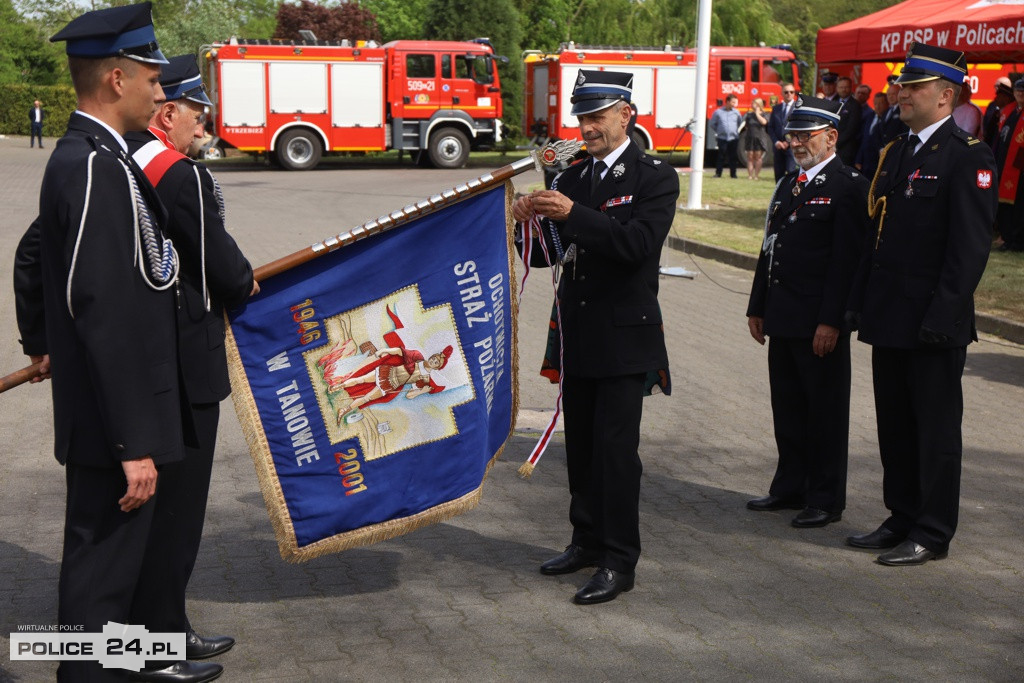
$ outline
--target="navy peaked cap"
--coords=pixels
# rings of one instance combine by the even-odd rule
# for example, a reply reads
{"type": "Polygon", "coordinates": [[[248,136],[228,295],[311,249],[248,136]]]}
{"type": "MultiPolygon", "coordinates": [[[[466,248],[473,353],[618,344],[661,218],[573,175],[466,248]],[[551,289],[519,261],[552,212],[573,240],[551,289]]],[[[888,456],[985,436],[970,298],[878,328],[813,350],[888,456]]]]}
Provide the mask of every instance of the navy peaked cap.
{"type": "Polygon", "coordinates": [[[904,84],[929,81],[941,78],[961,86],[967,76],[967,63],[965,53],[922,43],[916,42],[911,45],[907,54],[904,66],[896,83],[904,84]]]}
{"type": "Polygon", "coordinates": [[[51,42],[66,42],[66,54],[73,57],[98,58],[121,56],[138,61],[159,64],[169,63],[157,45],[152,19],[151,2],[144,2],[139,4],[109,8],[87,12],[74,19],[60,31],[50,38],[51,42]]]}
{"type": "Polygon", "coordinates": [[[189,54],[171,57],[168,64],[161,69],[160,83],[167,101],[186,99],[207,106],[213,106],[206,93],[195,55],[189,54]]]}
{"type": "Polygon", "coordinates": [[[626,72],[587,70],[580,70],[576,80],[571,99],[572,106],[571,115],[576,116],[593,113],[611,106],[617,102],[630,102],[631,98],[633,79],[633,74],[626,72]]]}
{"type": "Polygon", "coordinates": [[[800,95],[797,99],[790,115],[786,122],[785,131],[805,131],[821,129],[830,126],[837,127],[840,120],[840,111],[842,106],[840,102],[813,97],[800,95]]]}

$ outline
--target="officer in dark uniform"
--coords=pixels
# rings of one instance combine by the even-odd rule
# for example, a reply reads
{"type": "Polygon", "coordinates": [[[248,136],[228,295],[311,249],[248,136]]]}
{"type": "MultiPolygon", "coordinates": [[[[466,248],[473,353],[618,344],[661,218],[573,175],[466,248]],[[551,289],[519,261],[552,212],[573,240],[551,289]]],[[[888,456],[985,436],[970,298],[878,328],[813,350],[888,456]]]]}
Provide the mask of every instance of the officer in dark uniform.
{"type": "MultiPolygon", "coordinates": [[[[178,365],[174,286],[179,268],[175,250],[160,228],[166,217],[150,184],[127,152],[126,131],[144,129],[163,96],[159,83],[160,65],[168,63],[156,45],[149,3],[89,12],[72,21],[50,40],[64,41],[79,105],[47,165],[41,189],[39,217],[20,245],[16,260],[15,290],[25,353],[44,358],[44,372],[52,363],[55,457],[66,466],[67,496],[58,606],[59,624],[98,633],[108,621],[130,624],[135,591],[142,578],[145,551],[152,537],[160,468],[184,458],[186,441],[195,439],[178,365]]],[[[129,672],[102,668],[98,662],[68,661],[58,667],[58,680],[121,680],[129,672]]],[[[185,667],[176,681],[210,681],[222,671],[218,665],[185,667]]]]}
{"type": "Polygon", "coordinates": [[[794,527],[820,527],[839,520],[845,505],[851,378],[849,332],[844,326],[846,307],[868,227],[867,201],[868,181],[854,169],[845,166],[836,153],[840,115],[840,102],[801,96],[787,122],[787,137],[801,171],[788,174],[780,181],[768,209],[765,238],[756,269],[747,312],[750,333],[760,345],[770,336],[768,357],[771,397],[779,462],[768,496],[747,502],[750,510],[802,509],[792,521],[794,527]]]}
{"type": "Polygon", "coordinates": [[[890,516],[873,532],[846,539],[854,547],[891,550],[880,555],[878,561],[889,566],[918,564],[945,556],[957,525],[961,463],[962,379],[967,344],[976,339],[973,294],[987,263],[997,199],[995,163],[990,148],[957,127],[951,117],[968,69],[962,53],[915,42],[908,53],[899,81],[901,117],[911,131],[885,148],[871,188],[869,205],[874,223],[851,302],[851,312],[860,312],[860,340],[872,345],[872,362],[880,454],[884,471],[883,494],[890,516]]]}
{"type": "Polygon", "coordinates": [[[600,569],[574,596],[578,604],[605,602],[632,588],[640,548],[638,507],[641,467],[638,451],[642,404],[647,374],[659,370],[667,374],[668,362],[658,299],[658,272],[661,249],[672,222],[679,189],[678,175],[671,167],[640,152],[626,134],[631,112],[632,74],[618,72],[582,70],[574,88],[572,114],[578,117],[589,157],[562,172],[550,189],[519,198],[512,208],[517,221],[524,222],[543,215],[540,231],[563,269],[558,292],[564,353],[563,381],[566,447],[571,503],[572,542],[563,554],[540,566],[543,574],[564,574],[595,565],[600,569]]]}
{"type": "Polygon", "coordinates": [[[212,105],[206,94],[194,55],[172,57],[159,78],[167,101],[159,106],[148,130],[125,135],[134,158],[155,188],[169,214],[167,229],[182,260],[177,312],[178,316],[179,356],[199,442],[198,448],[189,448],[183,461],[165,466],[161,472],[160,494],[153,522],[159,542],[150,542],[144,567],[146,580],[140,584],[134,605],[133,623],[145,623],[152,632],[185,632],[187,659],[202,659],[224,653],[235,643],[231,637],[202,637],[194,632],[185,611],[185,590],[196,560],[201,539],[213,462],[220,402],[230,394],[224,343],[225,334],[223,308],[239,305],[256,289],[251,266],[225,228],[223,202],[219,186],[206,167],[184,156],[193,140],[202,137],[205,108],[212,105]]]}

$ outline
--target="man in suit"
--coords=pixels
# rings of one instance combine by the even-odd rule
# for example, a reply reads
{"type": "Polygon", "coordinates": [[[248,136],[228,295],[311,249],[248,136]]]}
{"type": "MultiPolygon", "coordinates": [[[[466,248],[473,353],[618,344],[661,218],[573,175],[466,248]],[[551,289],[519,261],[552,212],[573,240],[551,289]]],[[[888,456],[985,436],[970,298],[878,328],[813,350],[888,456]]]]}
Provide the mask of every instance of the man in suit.
{"type": "Polygon", "coordinates": [[[853,547],[886,550],[877,560],[884,565],[914,565],[944,557],[957,527],[962,447],[963,400],[961,382],[968,343],[976,339],[973,294],[987,263],[997,200],[996,168],[990,148],[957,127],[951,116],[968,71],[964,53],[915,42],[909,50],[899,81],[901,117],[911,133],[885,149],[868,198],[875,229],[870,234],[851,303],[851,318],[860,312],[860,340],[872,345],[872,364],[880,456],[884,470],[883,496],[890,515],[876,531],[847,538],[853,547]]]}
{"type": "Polygon", "coordinates": [[[838,130],[837,153],[845,165],[854,166],[855,158],[861,142],[861,131],[862,109],[861,105],[852,95],[852,80],[847,77],[841,77],[837,79],[836,89],[837,99],[841,106],[838,130]]]}
{"type": "MultiPolygon", "coordinates": [[[[167,100],[159,106],[146,131],[127,133],[128,148],[169,212],[167,230],[182,260],[177,312],[180,362],[198,437],[198,448],[188,448],[184,460],[165,466],[161,472],[160,494],[153,520],[155,534],[148,547],[144,565],[145,581],[140,584],[133,607],[133,623],[145,623],[152,632],[186,632],[186,655],[189,660],[203,659],[225,653],[235,642],[230,636],[204,637],[194,632],[185,610],[185,593],[200,547],[213,461],[220,402],[230,394],[225,352],[223,308],[237,306],[258,289],[249,263],[225,228],[223,203],[219,186],[206,167],[184,156],[192,141],[204,135],[205,108],[212,105],[205,92],[194,55],[173,56],[162,70],[160,82],[167,100]]],[[[137,680],[164,680],[182,668],[180,661],[144,672],[137,680]]]]}
{"type": "Polygon", "coordinates": [[[768,125],[768,132],[774,146],[773,156],[774,172],[776,182],[786,174],[796,170],[797,165],[788,141],[785,136],[785,123],[795,104],[796,89],[794,84],[782,83],[782,100],[772,108],[768,125]]]}
{"type": "Polygon", "coordinates": [[[874,107],[870,123],[866,129],[866,133],[862,142],[856,158],[855,167],[869,177],[873,177],[879,158],[882,145],[881,141],[882,131],[884,124],[884,117],[888,109],[886,93],[876,93],[874,99],[874,107]]]}
{"type": "Polygon", "coordinates": [[[897,80],[898,76],[892,75],[887,78],[888,86],[885,93],[888,105],[888,109],[883,117],[883,123],[880,135],[880,141],[883,148],[890,142],[907,132],[907,125],[901,120],[898,100],[901,87],[897,80]]]}
{"type": "Polygon", "coordinates": [[[43,131],[43,123],[46,113],[41,104],[41,100],[35,99],[33,107],[29,109],[28,114],[30,125],[30,148],[35,146],[35,142],[38,137],[39,148],[43,149],[42,133],[43,131]]]}
{"type": "MultiPolygon", "coordinates": [[[[58,595],[58,618],[61,626],[99,633],[108,621],[130,624],[136,589],[143,580],[144,557],[149,544],[156,541],[153,523],[160,469],[184,458],[186,441],[195,440],[178,366],[174,288],[179,266],[173,245],[160,228],[167,218],[151,185],[128,155],[125,133],[145,128],[163,94],[159,84],[160,65],[167,63],[156,44],[149,3],[91,11],[73,20],[50,40],[65,41],[78,107],[48,163],[41,188],[39,217],[19,246],[16,258],[15,289],[24,351],[52,371],[55,455],[66,468],[67,492],[64,541],[58,595]]],[[[63,661],[57,670],[59,681],[124,680],[128,671],[104,669],[95,661],[63,661]]],[[[175,681],[208,681],[221,673],[217,665],[187,667],[175,681]]]]}
{"type": "Polygon", "coordinates": [[[627,136],[633,75],[621,72],[581,70],[572,95],[572,114],[578,117],[589,157],[562,172],[550,190],[534,192],[515,201],[512,213],[521,224],[543,217],[535,237],[544,239],[563,267],[558,292],[564,361],[562,375],[572,540],[565,552],[540,566],[542,574],[568,574],[586,567],[599,567],[592,577],[573,598],[579,605],[605,602],[632,588],[640,550],[639,519],[640,460],[638,452],[643,395],[648,374],[658,371],[667,383],[668,362],[658,298],[658,272],[661,249],[673,220],[679,189],[678,174],[669,166],[640,152],[627,136]]]}
{"type": "Polygon", "coordinates": [[[798,528],[821,527],[840,520],[845,507],[851,371],[849,330],[843,325],[846,307],[868,223],[867,202],[868,183],[864,176],[843,164],[836,154],[840,106],[837,102],[801,96],[785,127],[801,172],[788,174],[778,187],[768,209],[765,238],[755,273],[747,312],[750,335],[761,345],[770,336],[768,356],[772,408],[779,460],[768,496],[747,502],[748,509],[757,511],[800,509],[790,524],[798,528]]]}

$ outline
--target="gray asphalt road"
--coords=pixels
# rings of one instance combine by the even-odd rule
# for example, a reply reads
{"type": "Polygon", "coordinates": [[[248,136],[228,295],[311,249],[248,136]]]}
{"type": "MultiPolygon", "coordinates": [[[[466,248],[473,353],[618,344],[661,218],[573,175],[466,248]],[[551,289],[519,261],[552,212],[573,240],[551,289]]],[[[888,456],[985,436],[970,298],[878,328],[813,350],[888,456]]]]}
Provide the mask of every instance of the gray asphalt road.
{"type": "MultiPolygon", "coordinates": [[[[391,541],[291,566],[280,560],[247,451],[229,402],[224,407],[206,534],[191,588],[190,613],[200,632],[235,634],[239,644],[222,658],[226,681],[441,680],[1020,680],[1024,675],[1024,544],[1021,539],[1024,349],[988,338],[970,348],[964,380],[966,411],[961,525],[948,559],[913,569],[874,565],[872,554],[843,547],[844,536],[874,528],[884,518],[867,348],[854,344],[849,504],[842,521],[825,529],[796,531],[788,525],[790,513],[750,513],[742,507],[748,498],[764,494],[775,466],[765,351],[749,338],[743,315],[751,273],[699,259],[703,273],[695,281],[665,277],[662,288],[675,392],[647,400],[643,433],[644,477],[641,516],[644,547],[635,590],[607,605],[578,608],[569,599],[588,574],[542,577],[536,566],[565,545],[569,536],[563,450],[556,441],[529,482],[515,476],[534,439],[518,434],[490,473],[480,507],[462,516],[391,541]]],[[[17,624],[53,624],[62,517],[63,473],[52,457],[48,387],[30,386],[0,394],[0,648],[17,624]]],[[[413,168],[347,168],[343,165],[306,174],[232,168],[220,171],[232,233],[257,265],[485,171],[436,171],[413,168]]],[[[0,141],[0,197],[5,208],[0,247],[0,367],[21,368],[10,286],[12,252],[34,209],[45,154],[18,138],[0,141]]],[[[520,309],[521,404],[528,411],[551,410],[555,391],[536,376],[550,303],[549,283],[533,277],[520,309]]],[[[52,677],[53,664],[10,662],[0,662],[0,679],[35,681],[52,677]]],[[[689,256],[666,250],[664,264],[695,268],[689,256]]]]}

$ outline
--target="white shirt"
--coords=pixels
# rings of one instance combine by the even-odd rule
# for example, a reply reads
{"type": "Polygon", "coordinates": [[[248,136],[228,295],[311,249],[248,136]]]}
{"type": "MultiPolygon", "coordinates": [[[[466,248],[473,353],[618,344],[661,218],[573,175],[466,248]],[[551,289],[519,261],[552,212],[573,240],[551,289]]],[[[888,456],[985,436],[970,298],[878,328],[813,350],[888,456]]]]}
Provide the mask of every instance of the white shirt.
{"type": "Polygon", "coordinates": [[[93,121],[94,121],[102,126],[109,131],[122,148],[124,152],[128,152],[127,143],[120,134],[107,124],[94,116],[91,115],[80,110],[74,112],[93,121]]]}
{"type": "Polygon", "coordinates": [[[630,142],[629,136],[626,136],[625,140],[616,148],[610,152],[602,159],[606,166],[600,177],[603,180],[611,167],[624,151],[630,142]]]}
{"type": "Polygon", "coordinates": [[[810,169],[802,172],[806,174],[808,183],[836,156],[834,153],[826,159],[810,169]]]}
{"type": "Polygon", "coordinates": [[[916,153],[920,149],[942,124],[943,124],[950,118],[949,114],[938,121],[930,125],[918,132],[910,131],[912,134],[916,134],[920,139],[918,146],[914,148],[913,153],[916,153]]]}
{"type": "Polygon", "coordinates": [[[35,116],[35,122],[37,123],[41,122],[41,109],[40,107],[36,107],[34,108],[35,116]]]}

